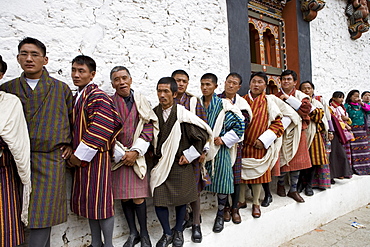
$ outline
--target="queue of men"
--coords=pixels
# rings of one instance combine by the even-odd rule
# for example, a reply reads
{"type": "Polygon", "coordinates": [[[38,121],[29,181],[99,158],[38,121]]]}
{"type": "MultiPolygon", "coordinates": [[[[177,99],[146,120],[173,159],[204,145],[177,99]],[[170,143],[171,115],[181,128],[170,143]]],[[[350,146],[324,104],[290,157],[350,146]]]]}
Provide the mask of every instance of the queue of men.
{"type": "MultiPolygon", "coordinates": [[[[183,70],[177,70],[169,77],[160,78],[156,86],[159,105],[152,109],[146,97],[132,89],[132,76],[125,66],[116,66],[111,70],[110,79],[115,92],[114,96],[107,96],[93,81],[97,69],[94,59],[81,54],[72,60],[72,80],[78,91],[74,97],[66,84],[49,76],[45,66],[48,62],[45,45],[37,39],[25,38],[19,43],[17,59],[24,72],[20,77],[0,85],[0,105],[2,113],[0,119],[0,166],[7,175],[0,178],[0,182],[16,188],[1,193],[8,200],[1,200],[1,213],[7,220],[0,227],[1,238],[5,241],[2,246],[16,246],[24,241],[23,224],[30,227],[29,246],[34,247],[50,246],[50,233],[53,226],[67,221],[66,166],[73,170],[71,212],[88,219],[92,237],[90,247],[111,247],[114,225],[114,199],[119,199],[130,231],[124,247],[134,246],[139,243],[143,246],[152,246],[147,226],[147,213],[146,198],[152,196],[156,214],[164,233],[155,246],[184,246],[183,230],[191,226],[191,240],[196,243],[202,242],[200,203],[200,192],[204,190],[215,193],[217,197],[217,208],[212,230],[217,234],[223,230],[225,221],[242,222],[238,209],[246,207],[245,197],[246,185],[250,186],[253,196],[252,215],[255,219],[261,217],[260,196],[263,187],[266,195],[261,206],[268,206],[272,201],[269,184],[273,175],[278,177],[277,194],[283,197],[288,196],[300,203],[304,202],[297,188],[300,170],[311,168],[307,134],[310,115],[315,109],[308,96],[296,89],[297,77],[295,71],[287,70],[281,74],[282,90],[276,95],[266,95],[267,77],[262,71],[252,74],[249,82],[250,92],[242,97],[237,94],[243,81],[239,74],[233,72],[226,77],[224,93],[216,95],[215,90],[218,86],[218,77],[211,73],[204,74],[200,80],[201,97],[197,98],[186,91],[190,76],[183,70]],[[176,216],[175,226],[170,227],[169,207],[174,207],[176,216]],[[285,192],[285,177],[290,174],[290,190],[285,192]],[[22,200],[18,191],[22,183],[24,189],[22,200]],[[192,217],[187,216],[187,204],[191,207],[192,217]]],[[[310,194],[310,186],[305,193],[310,194]]]]}

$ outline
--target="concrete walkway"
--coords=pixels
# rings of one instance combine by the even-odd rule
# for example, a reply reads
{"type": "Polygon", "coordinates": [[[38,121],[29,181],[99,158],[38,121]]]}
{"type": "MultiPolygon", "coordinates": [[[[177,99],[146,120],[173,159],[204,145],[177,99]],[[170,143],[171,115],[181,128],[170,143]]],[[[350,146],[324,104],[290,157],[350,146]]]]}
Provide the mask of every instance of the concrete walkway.
{"type": "Polygon", "coordinates": [[[353,211],[330,222],[310,232],[281,245],[279,247],[290,247],[294,246],[300,247],[335,246],[341,247],[354,246],[359,247],[366,246],[370,246],[370,204],[353,211]],[[350,225],[354,222],[357,222],[367,227],[358,229],[350,225]]]}

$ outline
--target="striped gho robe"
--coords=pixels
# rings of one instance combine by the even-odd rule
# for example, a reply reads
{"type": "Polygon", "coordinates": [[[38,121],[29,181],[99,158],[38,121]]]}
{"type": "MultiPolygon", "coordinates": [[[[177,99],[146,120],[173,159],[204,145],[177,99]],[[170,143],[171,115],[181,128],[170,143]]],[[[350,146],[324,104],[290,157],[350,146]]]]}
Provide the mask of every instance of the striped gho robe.
{"type": "MultiPolygon", "coordinates": [[[[281,117],[279,116],[269,123],[269,119],[268,104],[265,92],[264,92],[252,100],[249,96],[249,94],[247,94],[242,98],[246,99],[250,106],[251,106],[253,118],[250,124],[245,130],[243,145],[242,156],[244,158],[250,158],[261,159],[267,154],[267,149],[258,149],[253,146],[255,142],[266,130],[270,130],[278,137],[282,136],[284,132],[283,125],[281,121],[281,117]]],[[[271,181],[271,170],[269,167],[264,174],[260,177],[253,179],[247,180],[243,180],[243,183],[252,184],[256,184],[267,183],[271,181]]]]}
{"type": "MultiPolygon", "coordinates": [[[[308,150],[306,130],[310,121],[309,112],[310,114],[311,106],[309,96],[294,88],[289,95],[290,97],[294,97],[302,102],[298,109],[296,109],[292,106],[293,109],[297,111],[300,116],[302,120],[302,129],[301,136],[298,149],[293,159],[288,164],[281,167],[281,171],[283,172],[296,171],[312,167],[308,150]]],[[[281,91],[274,95],[279,98],[283,94],[281,91]]],[[[287,105],[289,103],[286,101],[287,105]]]]}
{"type": "MultiPolygon", "coordinates": [[[[174,98],[175,103],[184,106],[187,110],[191,111],[197,115],[202,120],[207,123],[207,116],[203,106],[198,98],[196,98],[197,102],[195,108],[196,109],[189,109],[191,108],[191,104],[190,102],[192,97],[196,97],[189,93],[185,92],[181,98],[181,99],[174,98]]],[[[200,193],[207,185],[211,184],[211,179],[208,173],[204,174],[202,179],[201,169],[201,165],[199,162],[199,157],[192,162],[192,163],[194,171],[198,193],[200,193]]]]}
{"type": "Polygon", "coordinates": [[[33,91],[26,81],[24,72],[20,77],[0,85],[0,89],[9,93],[15,94],[21,101],[29,132],[31,147],[31,174],[32,192],[30,197],[29,218],[29,228],[41,228],[50,227],[67,221],[66,167],[66,163],[62,156],[63,151],[59,148],[63,145],[71,143],[72,102],[72,94],[70,88],[64,83],[49,76],[48,71],[44,68],[42,75],[35,89],[33,91]]]}
{"type": "Polygon", "coordinates": [[[73,109],[73,145],[74,151],[79,145],[82,142],[91,148],[98,150],[90,163],[82,162],[82,166],[74,169],[71,205],[72,211],[78,215],[91,219],[103,219],[108,218],[114,215],[112,187],[111,166],[110,154],[113,142],[121,127],[120,119],[111,99],[106,93],[99,89],[97,85],[93,84],[88,84],[77,101],[73,109]]]}
{"type": "MultiPolygon", "coordinates": [[[[212,171],[212,161],[208,161],[206,164],[206,167],[209,174],[212,174],[211,179],[212,184],[207,186],[205,190],[212,192],[226,194],[230,194],[234,193],[234,183],[231,158],[229,148],[225,145],[221,145],[214,159],[214,171],[212,171]]],[[[219,135],[221,137],[225,135],[229,131],[233,130],[240,139],[243,135],[245,127],[244,121],[237,115],[231,111],[227,111],[223,123],[223,127],[219,135]]],[[[223,109],[223,99],[219,98],[216,94],[214,94],[209,105],[205,110],[207,115],[208,121],[209,126],[214,130],[216,122],[218,116],[223,109]]]]}

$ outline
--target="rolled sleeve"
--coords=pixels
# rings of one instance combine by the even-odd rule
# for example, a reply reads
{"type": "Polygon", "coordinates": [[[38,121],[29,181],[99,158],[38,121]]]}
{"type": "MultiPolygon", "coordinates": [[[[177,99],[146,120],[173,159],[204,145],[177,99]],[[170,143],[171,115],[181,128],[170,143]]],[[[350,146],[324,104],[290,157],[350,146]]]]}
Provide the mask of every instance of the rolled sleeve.
{"type": "Polygon", "coordinates": [[[276,134],[271,130],[270,129],[266,130],[258,139],[264,144],[265,149],[268,149],[273,142],[273,140],[274,142],[277,138],[276,134]]]}
{"type": "Polygon", "coordinates": [[[293,96],[289,96],[288,100],[287,98],[286,101],[286,102],[296,110],[298,110],[300,107],[302,103],[302,102],[293,96]]]}
{"type": "Polygon", "coordinates": [[[96,154],[98,150],[96,149],[94,149],[86,145],[85,143],[81,142],[80,143],[75,152],[74,151],[74,155],[82,161],[86,161],[89,162],[93,159],[96,154]]]}
{"type": "Polygon", "coordinates": [[[183,151],[184,156],[185,156],[189,163],[190,163],[200,156],[201,155],[196,149],[194,146],[192,146],[187,149],[183,151]]]}
{"type": "Polygon", "coordinates": [[[229,131],[223,136],[221,138],[224,144],[229,148],[233,147],[232,146],[240,141],[240,139],[236,133],[232,130],[229,131]]]}
{"type": "Polygon", "coordinates": [[[149,149],[150,143],[146,141],[141,138],[138,138],[133,145],[130,150],[131,151],[137,151],[139,154],[139,156],[143,156],[147,151],[148,147],[149,149]]]}

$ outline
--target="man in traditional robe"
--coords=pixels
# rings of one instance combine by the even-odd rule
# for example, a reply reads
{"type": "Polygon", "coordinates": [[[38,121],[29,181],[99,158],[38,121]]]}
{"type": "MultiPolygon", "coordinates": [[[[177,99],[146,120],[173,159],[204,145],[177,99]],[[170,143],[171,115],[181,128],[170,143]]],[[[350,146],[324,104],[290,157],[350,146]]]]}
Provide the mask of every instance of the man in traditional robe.
{"type": "Polygon", "coordinates": [[[171,77],[165,77],[160,79],[157,85],[157,93],[160,104],[154,109],[159,121],[159,134],[155,135],[154,146],[154,154],[157,161],[151,172],[150,185],[153,196],[155,211],[163,229],[163,235],[156,245],[158,247],[167,246],[171,243],[175,246],[183,246],[184,241],[183,236],[183,229],[182,225],[186,210],[186,204],[197,200],[198,196],[193,168],[191,162],[201,156],[205,143],[212,138],[212,131],[207,124],[193,113],[187,110],[183,106],[173,103],[177,93],[177,82],[171,77]],[[169,212],[168,207],[174,206],[176,213],[176,224],[172,232],[169,223],[169,212]]]}
{"type": "MultiPolygon", "coordinates": [[[[117,141],[123,145],[124,152],[120,155],[115,152],[115,159],[119,160],[112,173],[113,185],[113,193],[114,199],[120,199],[125,216],[130,230],[130,234],[123,247],[130,247],[140,242],[142,247],[149,247],[151,244],[147,228],[147,208],[145,198],[150,196],[146,162],[144,156],[153,138],[153,126],[158,129],[158,120],[149,103],[143,95],[131,89],[132,79],[130,72],[125,66],[116,66],[111,70],[110,77],[112,85],[116,92],[112,97],[112,99],[122,121],[123,127],[117,137],[117,141]],[[135,213],[140,227],[140,234],[136,228],[135,213]]],[[[118,149],[118,142],[114,148],[118,149]]]]}
{"type": "MultiPolygon", "coordinates": [[[[28,222],[28,216],[29,196],[31,189],[30,145],[29,136],[27,128],[27,124],[24,117],[22,106],[20,101],[16,96],[0,91],[0,182],[0,219],[2,219],[0,226],[0,232],[1,246],[11,247],[21,245],[24,241],[24,227],[21,221],[27,226],[28,222]],[[22,203],[20,190],[23,183],[23,205],[22,203]]],[[[2,66],[0,62],[0,70],[2,66]]]]}
{"type": "MultiPolygon", "coordinates": [[[[245,186],[241,186],[242,181],[241,176],[242,165],[241,160],[242,142],[239,142],[237,146],[237,155],[235,161],[233,165],[234,187],[234,191],[231,195],[232,202],[231,207],[227,197],[226,206],[224,210],[224,221],[228,222],[232,219],[233,223],[237,224],[241,223],[241,218],[239,213],[239,209],[238,205],[240,192],[245,198],[245,186]]],[[[237,73],[232,72],[227,76],[225,81],[224,90],[218,97],[223,98],[230,100],[230,102],[238,107],[242,113],[244,118],[245,127],[247,127],[252,117],[252,111],[248,103],[244,98],[240,97],[237,93],[241,87],[242,83],[242,77],[237,73]]]]}
{"type": "MultiPolygon", "coordinates": [[[[196,201],[190,203],[192,214],[188,214],[185,216],[184,227],[185,228],[192,226],[192,233],[191,238],[193,242],[200,243],[202,240],[202,236],[200,224],[200,193],[205,187],[211,183],[208,173],[202,174],[202,164],[206,156],[207,148],[205,148],[201,156],[197,159],[192,162],[196,179],[196,184],[198,192],[198,197],[196,201]]],[[[189,76],[186,71],[182,70],[177,70],[172,73],[171,77],[174,78],[178,86],[177,97],[174,99],[176,104],[179,104],[183,106],[188,110],[194,113],[205,122],[207,123],[207,117],[204,109],[199,99],[186,91],[189,83],[189,76]]]]}
{"type": "Polygon", "coordinates": [[[64,83],[51,77],[44,66],[48,63],[45,44],[36,39],[28,37],[19,42],[17,60],[23,70],[22,75],[18,78],[5,83],[0,86],[1,90],[17,95],[22,102],[24,114],[27,122],[31,146],[31,169],[32,193],[30,198],[29,219],[30,235],[29,246],[41,247],[50,246],[50,237],[51,227],[67,221],[66,193],[66,164],[65,159],[68,159],[72,151],[70,145],[71,139],[72,94],[69,87],[64,83]]]}
{"type": "Polygon", "coordinates": [[[222,231],[224,227],[224,210],[228,194],[234,193],[234,179],[232,167],[236,159],[237,143],[241,141],[244,133],[245,124],[244,123],[244,117],[240,110],[237,106],[231,104],[229,100],[219,98],[214,91],[217,87],[217,76],[211,73],[206,73],[201,78],[201,90],[203,95],[201,100],[206,112],[209,125],[213,131],[214,141],[210,144],[210,149],[206,157],[207,162],[206,167],[208,172],[211,176],[211,184],[204,189],[211,192],[217,193],[218,208],[213,228],[214,233],[218,233],[222,231]]]}
{"type": "Polygon", "coordinates": [[[306,130],[310,121],[309,113],[312,111],[312,107],[309,96],[296,89],[297,79],[297,73],[291,70],[286,70],[280,75],[281,83],[281,91],[275,95],[293,108],[300,116],[302,120],[301,135],[298,143],[297,140],[295,145],[298,145],[296,152],[290,154],[294,157],[288,162],[281,163],[280,176],[278,177],[277,194],[282,197],[289,196],[299,203],[303,203],[304,199],[299,194],[297,190],[297,186],[300,170],[310,168],[311,166],[311,162],[309,154],[306,134],[306,130]],[[284,186],[285,184],[285,177],[288,172],[290,173],[290,189],[287,195],[284,186]]]}
{"type": "Polygon", "coordinates": [[[262,183],[269,183],[271,180],[271,171],[278,159],[281,146],[281,137],[284,131],[283,124],[281,120],[283,115],[279,108],[271,98],[275,98],[275,96],[266,95],[265,91],[268,83],[267,77],[264,72],[256,72],[251,75],[250,84],[250,90],[248,94],[244,96],[251,107],[253,112],[253,118],[250,124],[245,130],[242,153],[243,171],[242,177],[244,183],[251,184],[253,193],[253,197],[252,216],[258,219],[261,215],[259,199],[262,187],[262,183]]]}
{"type": "Polygon", "coordinates": [[[112,187],[111,164],[110,155],[115,138],[122,126],[119,117],[112,100],[106,93],[99,89],[97,85],[92,82],[96,72],[96,63],[92,58],[83,55],[79,55],[72,60],[72,77],[74,85],[78,87],[78,91],[74,98],[73,119],[73,147],[74,151],[69,160],[70,166],[74,168],[71,203],[72,212],[89,219],[89,223],[92,237],[92,246],[94,247],[103,245],[101,237],[102,232],[104,237],[104,246],[109,247],[113,247],[112,240],[114,224],[114,211],[112,187]]]}

